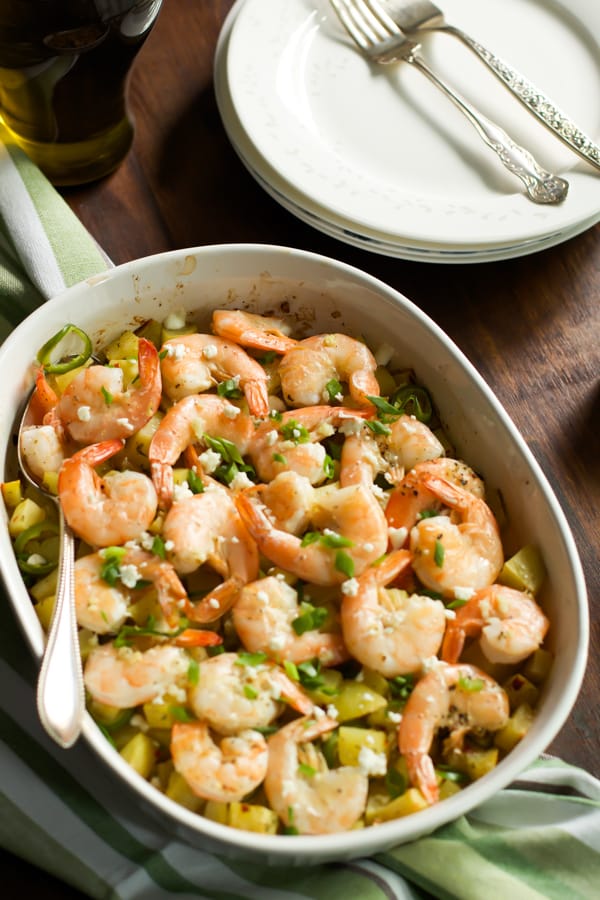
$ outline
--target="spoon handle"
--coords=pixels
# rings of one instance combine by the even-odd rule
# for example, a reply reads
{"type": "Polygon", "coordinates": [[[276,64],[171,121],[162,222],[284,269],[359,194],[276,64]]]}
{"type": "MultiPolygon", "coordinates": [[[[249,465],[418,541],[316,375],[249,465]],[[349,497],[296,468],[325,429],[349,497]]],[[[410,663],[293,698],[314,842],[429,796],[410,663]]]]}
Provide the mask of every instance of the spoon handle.
{"type": "Polygon", "coordinates": [[[39,717],[45,730],[60,746],[67,748],[73,745],[79,736],[85,707],[83,681],[75,611],[74,590],[74,573],[75,547],[74,536],[66,523],[61,507],[58,503],[60,528],[60,551],[56,600],[47,643],[37,684],[37,705],[39,717]]]}

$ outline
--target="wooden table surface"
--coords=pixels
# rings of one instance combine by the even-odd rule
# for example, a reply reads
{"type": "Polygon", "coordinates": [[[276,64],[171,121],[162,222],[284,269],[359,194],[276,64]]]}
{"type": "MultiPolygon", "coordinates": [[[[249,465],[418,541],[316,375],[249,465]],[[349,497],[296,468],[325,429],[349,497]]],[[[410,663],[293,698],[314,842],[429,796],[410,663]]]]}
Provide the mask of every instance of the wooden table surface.
{"type": "MultiPolygon", "coordinates": [[[[303,224],[271,199],[246,171],[229,142],[219,117],[212,86],[213,57],[218,31],[234,0],[165,0],[157,24],[143,48],[130,80],[130,102],[137,126],[133,149],[118,171],[98,184],[62,190],[64,197],[115,264],[170,249],[225,242],[275,243],[316,251],[354,265],[384,280],[411,299],[441,326],[479,370],[515,422],[555,490],[572,529],[586,575],[592,624],[588,669],[578,702],[549,751],[600,776],[600,630],[596,621],[600,614],[600,379],[600,225],[556,247],[526,257],[492,263],[449,265],[417,263],[375,255],[341,243],[303,224]]],[[[66,899],[78,895],[11,857],[4,864],[22,890],[29,885],[41,896],[66,899]]]]}

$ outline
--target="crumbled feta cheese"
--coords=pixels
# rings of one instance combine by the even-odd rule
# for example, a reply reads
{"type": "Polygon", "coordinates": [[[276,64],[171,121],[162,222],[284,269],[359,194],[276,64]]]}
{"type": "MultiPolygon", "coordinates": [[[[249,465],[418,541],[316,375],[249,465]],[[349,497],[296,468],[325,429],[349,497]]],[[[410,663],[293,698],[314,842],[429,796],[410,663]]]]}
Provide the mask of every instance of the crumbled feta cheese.
{"type": "Polygon", "coordinates": [[[333,719],[337,719],[339,715],[339,712],[336,706],[332,704],[328,704],[326,708],[326,713],[328,717],[333,719]]]}
{"type": "Polygon", "coordinates": [[[264,604],[268,603],[269,599],[267,592],[263,590],[258,590],[256,595],[257,599],[261,604],[264,604]]]}
{"type": "Polygon", "coordinates": [[[125,417],[121,417],[116,420],[118,424],[128,429],[128,430],[132,430],[134,429],[134,425],[126,418],[125,417]]]}
{"type": "Polygon", "coordinates": [[[27,559],[27,564],[34,566],[40,566],[45,565],[48,561],[44,556],[38,553],[32,553],[27,559]]]}
{"type": "Polygon", "coordinates": [[[80,421],[85,422],[89,422],[91,419],[91,410],[90,406],[80,406],[77,411],[77,417],[80,421]]]}
{"type": "Polygon", "coordinates": [[[217,356],[218,350],[216,344],[207,344],[202,351],[202,355],[207,359],[213,359],[217,356]]]}
{"type": "Polygon", "coordinates": [[[129,588],[134,588],[140,578],[140,574],[138,568],[132,564],[125,564],[120,566],[119,572],[122,583],[129,588]]]}
{"type": "Polygon", "coordinates": [[[276,430],[272,430],[267,433],[265,440],[266,445],[269,447],[273,446],[277,442],[278,438],[278,433],[276,430]]]}
{"type": "Polygon", "coordinates": [[[451,620],[455,619],[456,617],[456,611],[452,609],[446,608],[445,609],[445,615],[446,619],[451,620]]]}
{"type": "Polygon", "coordinates": [[[240,408],[232,404],[230,404],[224,407],[223,412],[226,417],[230,419],[235,419],[241,412],[240,408]]]}
{"type": "Polygon", "coordinates": [[[165,345],[164,352],[168,358],[173,358],[176,360],[181,360],[185,355],[186,349],[184,344],[180,343],[168,343],[165,345]]]}
{"type": "Polygon", "coordinates": [[[408,530],[404,527],[397,528],[390,526],[388,529],[388,533],[391,545],[394,550],[399,549],[404,545],[408,535],[408,530]]]}
{"type": "Polygon", "coordinates": [[[342,392],[338,392],[334,395],[334,399],[339,402],[342,402],[344,398],[344,396],[342,392]]]}
{"type": "Polygon", "coordinates": [[[363,425],[362,420],[355,418],[350,418],[343,421],[337,430],[345,436],[357,435],[362,429],[363,425]]]}
{"type": "Polygon", "coordinates": [[[220,608],[220,604],[218,599],[214,597],[213,597],[208,600],[208,605],[213,609],[218,609],[220,608]]]}
{"type": "Polygon", "coordinates": [[[387,771],[387,757],[385,753],[378,753],[363,745],[359,753],[358,760],[359,767],[362,773],[366,775],[384,775],[387,771]]]}
{"type": "Polygon", "coordinates": [[[206,474],[211,474],[218,468],[222,461],[221,454],[211,449],[208,449],[199,455],[199,461],[206,474]]]}
{"type": "Polygon", "coordinates": [[[469,587],[456,586],[454,589],[454,595],[455,599],[462,601],[468,602],[472,598],[476,591],[473,588],[469,587]]]}
{"type": "Polygon", "coordinates": [[[186,322],[185,312],[182,307],[174,310],[169,314],[168,314],[163,323],[165,328],[170,331],[176,331],[185,328],[186,322]]]}
{"type": "Polygon", "coordinates": [[[387,718],[394,724],[399,724],[402,719],[402,714],[398,712],[392,710],[388,710],[387,714],[387,718]]]}
{"type": "Polygon", "coordinates": [[[167,552],[173,550],[175,545],[174,544],[173,540],[167,539],[164,543],[164,547],[167,552]]]}
{"type": "Polygon", "coordinates": [[[364,551],[368,553],[372,552],[374,550],[374,546],[372,543],[368,542],[363,545],[363,547],[364,551]]]}
{"type": "Polygon", "coordinates": [[[346,596],[355,596],[358,594],[359,586],[359,581],[355,578],[351,578],[341,583],[341,592],[346,596]]]}
{"type": "Polygon", "coordinates": [[[130,724],[134,727],[138,729],[143,732],[147,732],[150,727],[145,717],[139,714],[134,714],[130,720],[130,724]]]}
{"type": "Polygon", "coordinates": [[[394,348],[385,342],[377,348],[373,354],[378,366],[386,366],[390,361],[394,353],[394,348]]]}
{"type": "Polygon", "coordinates": [[[248,476],[246,472],[238,472],[234,477],[230,483],[229,487],[233,490],[242,490],[246,488],[250,487],[254,484],[248,476]]]}
{"type": "Polygon", "coordinates": [[[194,496],[187,482],[184,482],[179,484],[174,484],[173,493],[173,498],[175,502],[179,502],[187,498],[194,496]]]}

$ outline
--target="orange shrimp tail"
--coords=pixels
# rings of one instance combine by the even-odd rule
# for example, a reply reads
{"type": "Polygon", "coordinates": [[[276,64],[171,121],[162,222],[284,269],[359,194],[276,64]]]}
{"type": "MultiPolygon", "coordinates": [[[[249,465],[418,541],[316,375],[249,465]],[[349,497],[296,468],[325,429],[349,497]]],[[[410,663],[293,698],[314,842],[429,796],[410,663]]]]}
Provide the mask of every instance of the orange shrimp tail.
{"type": "MultiPolygon", "coordinates": [[[[274,333],[257,331],[249,329],[235,338],[235,342],[243,346],[265,351],[271,351],[283,355],[289,350],[297,344],[296,340],[287,336],[282,333],[274,333]]],[[[228,337],[224,332],[223,336],[228,337]]]]}
{"type": "Polygon", "coordinates": [[[418,788],[427,802],[432,805],[439,801],[439,788],[434,766],[431,758],[428,754],[418,753],[408,753],[406,757],[408,772],[411,783],[418,788]]]}
{"type": "Polygon", "coordinates": [[[457,663],[463,650],[466,636],[464,629],[454,625],[454,623],[450,623],[448,626],[444,635],[440,656],[443,661],[452,664],[457,663]]]}
{"type": "Polygon", "coordinates": [[[263,382],[253,381],[248,381],[244,388],[244,392],[250,412],[254,416],[260,418],[266,418],[269,414],[269,406],[267,385],[263,382]]]}
{"type": "Polygon", "coordinates": [[[267,518],[262,509],[251,501],[250,494],[256,493],[260,486],[258,485],[243,491],[239,492],[235,499],[236,506],[244,524],[254,539],[257,540],[262,536],[269,532],[269,523],[267,518]]]}
{"type": "Polygon", "coordinates": [[[413,556],[410,551],[403,549],[399,549],[387,555],[379,565],[374,566],[368,570],[377,583],[384,586],[390,583],[401,574],[403,574],[412,563],[413,556]]]}
{"type": "Polygon", "coordinates": [[[140,381],[144,388],[148,393],[148,419],[156,413],[160,404],[162,389],[162,383],[159,354],[153,343],[144,338],[140,338],[138,344],[138,362],[140,381]]]}
{"type": "Polygon", "coordinates": [[[172,467],[168,464],[156,461],[152,461],[150,465],[152,481],[154,485],[158,498],[160,509],[167,510],[172,505],[174,488],[173,473],[172,467]]]}
{"type": "Polygon", "coordinates": [[[222,643],[222,637],[215,632],[191,628],[185,630],[174,639],[174,643],[178,646],[183,647],[216,646],[222,643]]]}
{"type": "Polygon", "coordinates": [[[456,618],[448,624],[444,637],[441,650],[441,660],[453,664],[459,661],[467,637],[475,637],[481,632],[483,625],[483,618],[480,611],[479,595],[474,597],[464,606],[457,611],[456,618]]]}
{"type": "Polygon", "coordinates": [[[82,462],[92,467],[98,466],[118,453],[124,446],[124,440],[116,438],[89,445],[76,452],[70,459],[76,463],[82,462]]]}
{"type": "Polygon", "coordinates": [[[188,602],[185,612],[187,616],[191,621],[201,624],[206,624],[216,621],[232,608],[243,585],[239,578],[233,577],[228,579],[204,596],[201,601],[195,604],[188,602]]]}
{"type": "Polygon", "coordinates": [[[54,423],[45,421],[46,417],[51,417],[58,402],[58,397],[47,381],[43,368],[40,368],[37,373],[35,383],[35,389],[33,393],[29,410],[30,421],[28,424],[40,425],[41,424],[52,424],[54,423]]]}

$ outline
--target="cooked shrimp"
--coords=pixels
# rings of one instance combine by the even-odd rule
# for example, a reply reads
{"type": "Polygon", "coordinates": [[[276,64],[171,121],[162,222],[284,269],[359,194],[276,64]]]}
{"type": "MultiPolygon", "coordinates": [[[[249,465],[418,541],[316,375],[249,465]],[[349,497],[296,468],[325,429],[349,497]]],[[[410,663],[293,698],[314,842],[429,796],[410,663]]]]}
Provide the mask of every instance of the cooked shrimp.
{"type": "Polygon", "coordinates": [[[442,647],[442,659],[455,664],[460,657],[466,637],[479,637],[481,650],[490,662],[513,664],[520,662],[536,650],[542,643],[549,626],[547,618],[531,595],[499,584],[495,584],[481,590],[456,612],[455,618],[449,622],[442,647]]]}
{"type": "Polygon", "coordinates": [[[355,574],[359,574],[386,551],[388,536],[385,516],[372,493],[360,484],[330,492],[315,502],[310,516],[315,527],[323,532],[323,536],[310,543],[275,526],[256,492],[261,488],[251,488],[237,495],[236,503],[243,520],[262,553],[277,566],[307,581],[321,585],[339,584],[348,577],[348,566],[344,566],[342,560],[349,560],[355,574]],[[341,548],[338,540],[340,536],[349,542],[341,548]]]}
{"type": "Polygon", "coordinates": [[[141,338],[138,343],[139,378],[127,390],[123,392],[123,371],[118,367],[94,365],[79,372],[68,385],[58,402],[56,412],[69,435],[80,444],[89,444],[101,441],[129,437],[141,428],[157,411],[161,398],[161,381],[159,360],[157,350],[151,342],[141,338]]]}
{"type": "Polygon", "coordinates": [[[313,629],[297,634],[292,624],[300,615],[298,592],[283,580],[273,576],[268,576],[244,586],[233,608],[233,620],[235,628],[246,650],[253,652],[263,652],[274,659],[291,661],[297,664],[318,657],[324,666],[337,665],[349,658],[342,635],[313,629]]]}
{"type": "Polygon", "coordinates": [[[266,774],[269,753],[265,739],[260,732],[249,729],[244,730],[235,735],[222,738],[219,745],[212,739],[207,722],[199,721],[190,723],[175,723],[172,729],[170,747],[175,770],[180,773],[197,796],[219,802],[239,802],[261,784],[266,774]]]}
{"type": "Polygon", "coordinates": [[[287,704],[306,715],[311,713],[314,707],[313,703],[296,683],[292,681],[278,666],[271,664],[257,664],[236,653],[224,653],[200,662],[197,683],[191,687],[188,693],[188,700],[193,711],[198,718],[207,722],[211,728],[224,735],[234,734],[244,729],[268,727],[281,713],[287,704]]]}
{"type": "Polygon", "coordinates": [[[22,431],[20,437],[22,454],[29,468],[35,477],[41,480],[45,473],[57,473],[65,458],[65,449],[60,435],[51,424],[27,427],[22,431]]]}
{"type": "Polygon", "coordinates": [[[120,582],[110,584],[100,576],[104,560],[98,552],[79,558],[74,564],[74,582],[76,615],[79,626],[100,634],[104,634],[118,631],[127,618],[131,592],[120,582]]]}
{"type": "MultiPolygon", "coordinates": [[[[211,394],[185,397],[172,406],[161,421],[151,440],[148,453],[152,476],[162,507],[168,507],[172,499],[173,487],[172,468],[186,448],[195,443],[203,444],[205,436],[224,439],[233,443],[242,456],[246,454],[254,433],[254,426],[251,418],[225,399],[211,394]]],[[[208,474],[222,461],[215,451],[208,451],[198,460],[208,474]]]]}
{"type": "Polygon", "coordinates": [[[268,415],[269,409],[267,384],[268,378],[262,366],[235,343],[214,335],[196,333],[170,339],[163,344],[161,369],[165,391],[169,398],[176,401],[190,395],[200,394],[209,389],[216,383],[234,379],[244,393],[251,413],[259,418],[268,415]]]}
{"type": "Polygon", "coordinates": [[[127,647],[116,648],[112,642],[92,650],[87,659],[84,671],[84,680],[86,688],[95,700],[120,709],[131,708],[160,698],[167,693],[176,700],[185,701],[190,658],[184,649],[170,644],[156,645],[143,652],[127,647]]]}
{"type": "Polygon", "coordinates": [[[357,580],[354,591],[345,593],[341,607],[341,622],[344,641],[352,656],[364,665],[389,678],[419,671],[425,661],[435,656],[441,646],[446,622],[445,607],[440,601],[424,596],[386,590],[385,586],[411,565],[411,555],[407,551],[399,550],[389,555],[378,565],[368,568],[357,580]]]}
{"type": "Polygon", "coordinates": [[[191,573],[206,563],[224,579],[223,583],[210,592],[200,602],[186,604],[185,613],[195,622],[208,622],[216,620],[230,608],[243,584],[257,578],[259,563],[257,547],[244,524],[227,489],[213,481],[202,493],[187,496],[173,504],[165,518],[162,534],[168,549],[168,557],[177,572],[184,574],[191,573]]]}
{"type": "Polygon", "coordinates": [[[326,450],[320,441],[335,434],[336,428],[345,422],[360,420],[366,413],[346,408],[321,405],[288,411],[282,414],[278,421],[271,419],[258,427],[250,448],[250,457],[262,482],[268,482],[284,471],[293,471],[308,478],[314,486],[327,479],[326,450]]]}
{"type": "Polygon", "coordinates": [[[471,730],[496,731],[506,724],[509,714],[509,703],[505,691],[486,673],[470,665],[449,665],[439,662],[420,679],[410,695],[403,712],[398,732],[398,743],[400,752],[406,759],[410,779],[412,784],[418,787],[425,798],[431,805],[439,800],[438,785],[433,762],[429,754],[436,733],[442,728],[450,729],[450,735],[446,742],[449,747],[461,747],[465,735],[471,730]]]}
{"type": "Polygon", "coordinates": [[[437,475],[462,488],[483,500],[485,496],[484,484],[480,477],[463,461],[447,457],[442,457],[416,463],[392,492],[386,507],[386,517],[390,526],[407,529],[407,534],[424,511],[439,511],[442,503],[425,485],[423,475],[437,475]]]}
{"type": "Polygon", "coordinates": [[[377,396],[381,393],[374,373],[378,363],[366,345],[346,335],[340,334],[320,334],[301,340],[284,355],[279,366],[279,371],[284,399],[289,406],[302,407],[316,405],[328,400],[327,384],[334,380],[347,383],[350,395],[359,406],[369,406],[368,396],[377,396]]]}
{"type": "Polygon", "coordinates": [[[264,782],[264,789],[270,805],[285,825],[295,827],[300,834],[321,834],[339,832],[352,828],[363,812],[366,804],[368,784],[368,778],[358,767],[344,766],[329,770],[322,756],[310,742],[335,728],[338,724],[335,720],[324,717],[317,720],[304,718],[294,720],[271,736],[268,742],[269,757],[267,773],[264,782]],[[306,758],[310,768],[315,770],[314,774],[305,774],[299,765],[306,758]]]}
{"type": "Polygon", "coordinates": [[[132,470],[109,472],[102,478],[94,471],[94,467],[115,455],[123,446],[123,441],[115,439],[84,447],[63,462],[58,479],[58,493],[66,520],[75,533],[93,547],[104,547],[121,544],[139,537],[148,527],[155,517],[157,506],[157,495],[151,480],[144,474],[132,470]]]}
{"type": "Polygon", "coordinates": [[[460,518],[456,525],[452,517],[440,515],[422,519],[415,525],[410,534],[410,548],[414,555],[413,567],[419,579],[429,588],[453,597],[467,590],[477,590],[490,585],[494,582],[503,564],[503,552],[497,523],[491,510],[485,502],[463,488],[435,475],[422,475],[423,486],[460,518]]]}
{"type": "Polygon", "coordinates": [[[285,531],[298,535],[304,534],[310,525],[312,508],[315,502],[315,491],[309,479],[292,471],[281,473],[268,483],[260,486],[257,492],[263,503],[267,506],[276,526],[285,531]]]}
{"type": "Polygon", "coordinates": [[[246,347],[283,354],[296,345],[297,341],[289,336],[291,329],[284,319],[278,317],[259,315],[240,310],[221,309],[213,311],[212,322],[213,331],[218,335],[246,347]]]}

